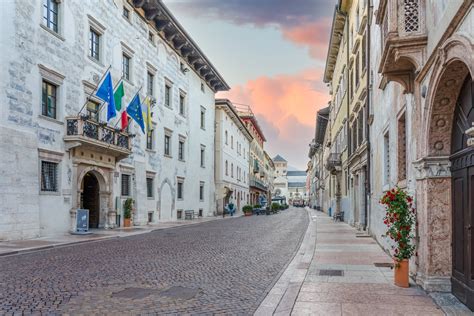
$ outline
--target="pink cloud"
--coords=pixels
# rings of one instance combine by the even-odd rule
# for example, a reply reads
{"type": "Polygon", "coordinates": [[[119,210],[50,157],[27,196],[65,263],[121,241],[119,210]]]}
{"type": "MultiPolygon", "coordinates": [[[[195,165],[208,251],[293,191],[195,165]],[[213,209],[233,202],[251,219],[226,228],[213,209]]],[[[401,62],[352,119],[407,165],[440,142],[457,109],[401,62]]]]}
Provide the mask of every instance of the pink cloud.
{"type": "Polygon", "coordinates": [[[325,89],[318,83],[321,82],[322,71],[316,68],[306,70],[296,74],[271,77],[263,76],[249,81],[245,84],[234,87],[228,92],[219,93],[218,97],[227,98],[234,102],[250,105],[259,119],[266,137],[269,150],[272,154],[279,153],[285,155],[290,162],[302,168],[307,160],[307,145],[314,136],[315,117],[317,110],[327,105],[329,98],[325,89]]]}
{"type": "Polygon", "coordinates": [[[306,46],[309,48],[310,55],[314,58],[319,59],[323,59],[326,57],[331,25],[331,18],[321,18],[320,20],[312,22],[291,26],[283,26],[282,29],[283,36],[287,39],[299,45],[306,46]]]}

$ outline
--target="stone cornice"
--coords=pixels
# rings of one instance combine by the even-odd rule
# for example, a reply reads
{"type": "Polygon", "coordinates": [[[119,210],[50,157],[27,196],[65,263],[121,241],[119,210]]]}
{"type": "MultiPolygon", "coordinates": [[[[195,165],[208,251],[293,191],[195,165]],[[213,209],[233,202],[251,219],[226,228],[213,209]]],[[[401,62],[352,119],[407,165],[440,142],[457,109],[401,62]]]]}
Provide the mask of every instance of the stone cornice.
{"type": "Polygon", "coordinates": [[[185,61],[195,72],[199,76],[205,81],[214,92],[230,90],[230,88],[223,78],[201,50],[168,9],[160,0],[128,0],[146,20],[155,26],[160,37],[185,61]]]}
{"type": "Polygon", "coordinates": [[[324,75],[324,82],[326,83],[331,82],[337,60],[337,58],[341,43],[341,40],[344,35],[343,34],[346,17],[339,9],[340,8],[336,7],[334,13],[331,32],[330,40],[329,44],[324,75]]]}
{"type": "Polygon", "coordinates": [[[252,142],[253,138],[253,137],[243,122],[229,99],[217,99],[215,100],[216,108],[222,108],[229,116],[234,122],[249,141],[250,142],[252,142]]]}
{"type": "Polygon", "coordinates": [[[451,176],[451,163],[448,156],[440,156],[438,157],[426,157],[413,162],[413,164],[415,171],[415,176],[417,180],[429,179],[438,178],[446,178],[451,176]]]}

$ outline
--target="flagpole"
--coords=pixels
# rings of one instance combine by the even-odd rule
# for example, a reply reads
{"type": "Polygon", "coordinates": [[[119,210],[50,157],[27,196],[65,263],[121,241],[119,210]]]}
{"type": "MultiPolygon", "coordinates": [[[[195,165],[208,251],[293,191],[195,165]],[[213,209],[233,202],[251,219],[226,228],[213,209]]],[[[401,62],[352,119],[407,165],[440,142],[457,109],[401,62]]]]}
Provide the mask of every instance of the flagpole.
{"type": "Polygon", "coordinates": [[[80,114],[89,101],[89,100],[91,97],[96,91],[102,81],[103,80],[110,69],[111,67],[111,65],[109,65],[109,66],[105,72],[102,76],[98,83],[94,89],[88,96],[84,104],[78,113],[78,115],[80,114]]]}
{"type": "MultiPolygon", "coordinates": [[[[139,94],[142,89],[143,86],[140,86],[139,90],[136,93],[131,99],[132,100],[139,94]]],[[[115,128],[118,124],[118,123],[122,121],[122,117],[121,115],[119,120],[117,120],[117,121],[113,127],[115,130],[115,128]]],[[[126,109],[125,110],[126,112],[126,109]]]]}

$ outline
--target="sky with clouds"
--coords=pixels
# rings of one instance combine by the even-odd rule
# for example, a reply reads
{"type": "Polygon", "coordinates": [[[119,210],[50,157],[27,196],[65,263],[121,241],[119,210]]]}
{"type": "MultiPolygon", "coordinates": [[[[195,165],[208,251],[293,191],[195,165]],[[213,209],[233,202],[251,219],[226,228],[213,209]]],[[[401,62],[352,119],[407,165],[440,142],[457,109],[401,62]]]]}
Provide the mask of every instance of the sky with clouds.
{"type": "Polygon", "coordinates": [[[233,102],[250,105],[257,117],[267,139],[266,150],[272,156],[279,154],[286,158],[290,164],[300,169],[306,169],[308,145],[314,136],[315,115],[317,110],[327,105],[329,99],[328,90],[322,81],[333,12],[337,0],[162,0],[172,12],[212,62],[231,87],[231,91],[218,93],[218,97],[228,98],[233,102]]]}

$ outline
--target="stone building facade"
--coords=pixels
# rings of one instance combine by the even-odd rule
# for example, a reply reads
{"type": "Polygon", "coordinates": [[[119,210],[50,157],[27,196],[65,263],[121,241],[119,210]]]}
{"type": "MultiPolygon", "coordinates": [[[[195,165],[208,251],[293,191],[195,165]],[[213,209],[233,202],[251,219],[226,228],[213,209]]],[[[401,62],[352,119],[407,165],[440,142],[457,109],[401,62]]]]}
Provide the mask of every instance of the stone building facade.
{"type": "Polygon", "coordinates": [[[268,183],[265,183],[265,179],[268,179],[265,161],[265,155],[264,145],[266,139],[255,115],[249,106],[243,105],[237,105],[237,110],[241,119],[242,119],[253,138],[253,140],[250,145],[250,164],[249,173],[250,201],[250,205],[259,205],[266,202],[269,191],[268,183]]]}
{"type": "Polygon", "coordinates": [[[89,226],[112,228],[122,224],[122,206],[125,198],[134,198],[133,224],[137,225],[178,218],[183,210],[192,209],[204,217],[215,213],[214,180],[214,129],[215,93],[229,88],[217,71],[161,1],[86,1],[22,0],[3,2],[0,41],[4,53],[0,58],[4,76],[0,76],[0,151],[5,154],[0,164],[2,176],[0,182],[0,240],[27,238],[68,232],[73,229],[77,208],[88,208],[90,212],[89,226]],[[91,95],[108,68],[115,85],[122,77],[125,89],[125,106],[138,91],[143,101],[147,95],[153,98],[153,131],[146,137],[134,122],[125,132],[115,129],[119,115],[107,123],[101,100],[91,95]]]}
{"type": "Polygon", "coordinates": [[[404,188],[415,197],[418,226],[416,230],[417,240],[417,255],[412,259],[411,272],[418,283],[428,290],[437,291],[451,291],[470,308],[474,310],[474,235],[471,231],[474,223],[473,192],[473,148],[468,139],[474,120],[473,102],[474,48],[474,17],[473,2],[460,0],[448,1],[420,0],[414,1],[394,1],[377,0],[372,3],[377,19],[370,26],[372,34],[371,48],[371,64],[375,65],[373,71],[370,116],[374,118],[370,129],[373,161],[372,186],[372,202],[369,220],[370,232],[388,248],[387,242],[379,237],[384,228],[381,222],[384,212],[377,202],[383,192],[396,185],[404,188]]]}
{"type": "MultiPolygon", "coordinates": [[[[398,185],[415,197],[417,224],[415,229],[417,253],[411,260],[410,274],[426,290],[452,292],[470,308],[474,309],[474,207],[474,175],[474,127],[473,91],[474,59],[474,15],[473,2],[468,0],[397,0],[349,1],[339,0],[335,11],[326,67],[325,79],[330,85],[332,97],[327,124],[318,114],[316,126],[316,136],[310,148],[310,158],[319,155],[331,175],[324,175],[321,165],[315,175],[318,179],[319,203],[322,210],[344,210],[352,213],[344,220],[364,228],[389,252],[392,245],[382,235],[387,231],[383,221],[385,210],[379,201],[384,192],[398,185]],[[349,123],[347,133],[349,176],[347,180],[352,202],[343,207],[344,187],[334,189],[332,179],[341,175],[345,169],[344,156],[337,148],[337,133],[346,118],[349,123]],[[354,75],[347,75],[345,93],[339,93],[345,69],[353,69],[358,58],[353,55],[366,56],[365,67],[359,64],[360,84],[354,84],[354,75]],[[337,110],[341,102],[349,102],[346,117],[337,110]],[[334,198],[339,196],[341,204],[334,209],[334,198]],[[351,44],[351,29],[358,31],[351,44]],[[348,57],[341,57],[347,48],[348,57]],[[359,9],[359,15],[355,14],[354,7],[359,9]]],[[[317,160],[313,159],[313,170],[317,160]]]]}
{"type": "Polygon", "coordinates": [[[249,203],[250,199],[249,184],[249,167],[250,145],[253,138],[230,101],[226,99],[216,99],[216,111],[215,162],[216,201],[217,214],[222,214],[226,205],[231,201],[235,206],[238,214],[242,212],[242,208],[249,203]]]}

